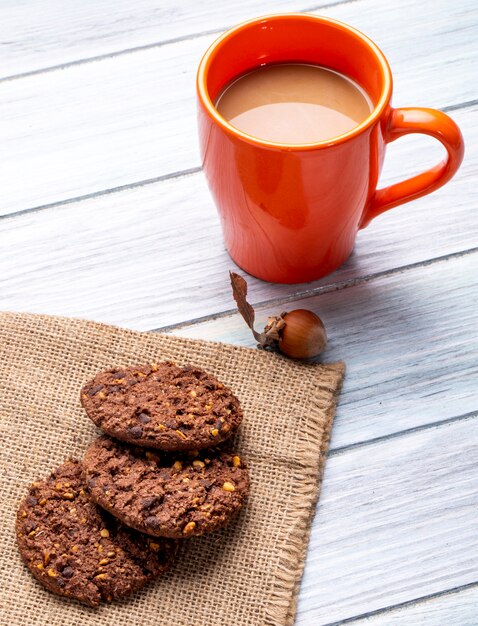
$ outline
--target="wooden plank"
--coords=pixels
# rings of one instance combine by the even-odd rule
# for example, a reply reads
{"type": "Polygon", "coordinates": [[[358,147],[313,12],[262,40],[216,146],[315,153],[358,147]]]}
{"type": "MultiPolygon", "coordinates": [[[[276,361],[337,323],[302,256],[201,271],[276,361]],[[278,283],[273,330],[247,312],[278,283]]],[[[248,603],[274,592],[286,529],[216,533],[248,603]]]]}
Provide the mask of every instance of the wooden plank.
{"type": "Polygon", "coordinates": [[[149,46],[181,38],[191,37],[204,32],[221,31],[231,25],[259,15],[275,12],[302,11],[331,3],[326,0],[311,2],[304,0],[262,0],[259,7],[257,0],[245,0],[225,3],[221,0],[210,0],[201,3],[188,0],[137,0],[133,3],[123,0],[84,0],[80,3],[61,0],[38,0],[33,3],[28,0],[3,0],[0,6],[0,25],[7,41],[2,43],[2,54],[0,58],[0,77],[35,71],[43,68],[145,46],[149,46]]]}
{"type": "MultiPolygon", "coordinates": [[[[347,373],[334,427],[331,446],[334,450],[472,412],[478,410],[476,391],[478,387],[478,310],[476,295],[478,291],[478,252],[464,256],[380,278],[348,288],[278,306],[270,306],[256,310],[257,328],[263,327],[268,315],[297,308],[307,308],[319,313],[328,329],[329,344],[322,357],[324,361],[345,360],[347,373]]],[[[254,341],[242,319],[237,315],[213,320],[174,331],[177,335],[255,346],[254,341]]]]}
{"type": "MultiPolygon", "coordinates": [[[[475,582],[478,557],[478,519],[475,512],[478,502],[478,472],[476,461],[478,450],[478,417],[399,437],[334,456],[328,460],[321,497],[313,526],[306,567],[301,589],[297,626],[321,626],[455,587],[475,582]]],[[[423,624],[412,619],[405,624],[423,624]]],[[[450,624],[440,619],[432,624],[450,624]]],[[[384,619],[383,624],[395,623],[384,619]]]]}
{"type": "MultiPolygon", "coordinates": [[[[219,313],[234,307],[227,273],[234,265],[224,250],[217,215],[202,175],[198,174],[11,218],[0,219],[0,296],[2,308],[84,317],[146,330],[219,313]]],[[[469,149],[462,169],[455,179],[435,194],[396,209],[380,217],[359,234],[355,253],[343,267],[331,276],[307,285],[274,285],[250,278],[250,295],[253,303],[292,296],[306,290],[327,288],[332,285],[475,247],[478,240],[478,218],[475,175],[478,167],[478,107],[455,112],[457,121],[465,128],[469,149]]],[[[390,146],[388,170],[405,174],[436,158],[434,143],[400,140],[390,146]]]]}
{"type": "MultiPolygon", "coordinates": [[[[4,38],[0,60],[0,77],[41,70],[46,67],[75,62],[94,57],[196,36],[204,32],[221,31],[244,20],[268,13],[318,11],[325,13],[329,10],[321,7],[342,2],[294,0],[263,0],[259,6],[257,0],[246,0],[225,3],[219,0],[209,0],[205,3],[183,2],[138,0],[133,5],[125,0],[85,0],[81,3],[67,2],[60,0],[42,0],[32,3],[27,0],[4,0],[0,5],[0,25],[4,38]]],[[[413,31],[419,41],[431,22],[440,21],[443,29],[451,7],[447,0],[440,0],[433,5],[433,20],[417,21],[412,3],[407,32],[413,31]]],[[[465,23],[461,18],[465,17],[469,28],[473,23],[475,6],[470,2],[461,2],[459,7],[452,7],[458,16],[453,27],[458,38],[465,23]]],[[[362,5],[358,13],[370,13],[365,19],[371,23],[373,14],[380,10],[378,3],[353,3],[362,5]]],[[[352,15],[348,9],[335,7],[337,13],[344,11],[344,16],[352,15]]],[[[392,37],[399,31],[395,29],[386,34],[392,37]]],[[[444,55],[448,52],[444,39],[444,55]]],[[[374,35],[381,34],[378,28],[374,35]]],[[[346,4],[351,0],[342,0],[346,4]]]]}
{"type": "MultiPolygon", "coordinates": [[[[476,626],[478,619],[478,588],[476,585],[458,592],[453,592],[437,597],[426,599],[410,605],[360,619],[349,622],[349,626],[428,626],[476,626]]],[[[312,621],[308,621],[304,614],[305,624],[312,624],[312,621]]]]}
{"type": "MultiPolygon", "coordinates": [[[[215,36],[206,36],[80,65],[3,83],[0,95],[2,155],[0,165],[2,176],[2,199],[0,213],[5,214],[169,174],[199,166],[196,132],[194,79],[199,58],[215,36]]],[[[411,0],[392,6],[372,0],[364,0],[322,10],[324,14],[351,22],[372,36],[384,49],[395,71],[395,104],[420,104],[444,107],[470,100],[474,97],[472,67],[478,60],[478,50],[470,20],[474,19],[470,0],[451,8],[447,2],[437,2],[433,20],[429,19],[429,6],[411,0]],[[410,17],[411,28],[396,28],[404,12],[410,17]],[[446,89],[442,59],[447,54],[446,89]]]]}

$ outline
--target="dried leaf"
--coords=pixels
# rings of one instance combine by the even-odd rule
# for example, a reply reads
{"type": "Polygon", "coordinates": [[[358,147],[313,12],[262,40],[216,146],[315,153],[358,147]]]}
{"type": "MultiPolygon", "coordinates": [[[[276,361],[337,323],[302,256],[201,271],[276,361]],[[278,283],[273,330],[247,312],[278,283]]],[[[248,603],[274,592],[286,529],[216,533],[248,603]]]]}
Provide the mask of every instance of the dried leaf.
{"type": "Polygon", "coordinates": [[[254,330],[255,313],[253,308],[247,301],[247,282],[242,276],[230,271],[230,279],[234,298],[236,302],[239,311],[248,326],[252,331],[254,336],[257,341],[261,341],[261,335],[254,330]]]}

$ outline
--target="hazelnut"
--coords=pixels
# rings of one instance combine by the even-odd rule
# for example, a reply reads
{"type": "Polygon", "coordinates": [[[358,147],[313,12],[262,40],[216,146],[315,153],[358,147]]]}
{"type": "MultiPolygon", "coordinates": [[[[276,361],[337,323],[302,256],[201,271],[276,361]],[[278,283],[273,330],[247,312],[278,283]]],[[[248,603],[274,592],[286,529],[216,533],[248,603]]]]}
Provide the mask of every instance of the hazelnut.
{"type": "Polygon", "coordinates": [[[216,428],[215,428],[211,430],[211,433],[213,437],[214,437],[218,436],[219,432],[220,431],[216,428]]]}
{"type": "Polygon", "coordinates": [[[203,461],[195,459],[192,463],[193,467],[197,469],[200,469],[205,467],[205,463],[203,461]]]}
{"type": "Polygon", "coordinates": [[[224,490],[228,492],[233,492],[235,491],[235,487],[231,482],[225,481],[222,487],[223,489],[224,490]]]}
{"type": "Polygon", "coordinates": [[[100,530],[100,533],[101,537],[106,538],[107,538],[111,535],[110,534],[108,530],[109,529],[104,528],[100,530]]]}
{"type": "Polygon", "coordinates": [[[236,468],[241,466],[241,460],[239,456],[234,456],[232,459],[233,466],[236,467],[236,468]]]}
{"type": "Polygon", "coordinates": [[[179,471],[183,469],[183,465],[181,461],[177,460],[179,461],[175,461],[175,463],[173,465],[173,469],[176,469],[174,470],[179,471]]]}
{"type": "Polygon", "coordinates": [[[315,360],[325,349],[327,342],[325,327],[321,319],[312,311],[300,309],[289,312],[283,312],[279,315],[270,317],[267,324],[262,333],[255,332],[253,324],[254,320],[254,310],[246,300],[248,290],[247,283],[244,278],[234,272],[230,272],[230,276],[233,295],[240,313],[251,330],[255,339],[259,342],[259,347],[279,351],[290,358],[310,360],[315,360]]]}
{"type": "Polygon", "coordinates": [[[277,318],[270,318],[269,323],[267,327],[273,328],[277,321],[285,322],[279,333],[278,348],[283,354],[292,358],[303,359],[313,359],[323,352],[327,344],[327,338],[325,328],[323,322],[314,312],[302,309],[298,309],[287,313],[283,313],[277,318]]]}

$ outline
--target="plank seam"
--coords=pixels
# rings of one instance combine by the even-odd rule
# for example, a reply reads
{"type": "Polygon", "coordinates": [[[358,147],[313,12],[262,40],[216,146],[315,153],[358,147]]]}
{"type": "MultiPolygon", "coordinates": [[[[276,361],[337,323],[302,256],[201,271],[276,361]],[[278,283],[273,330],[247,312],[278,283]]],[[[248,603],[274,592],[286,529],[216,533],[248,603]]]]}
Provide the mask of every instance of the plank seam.
{"type": "MultiPolygon", "coordinates": [[[[216,34],[219,34],[231,27],[229,26],[202,31],[169,39],[115,51],[75,60],[61,64],[54,65],[25,72],[6,76],[0,78],[0,83],[26,78],[44,73],[59,71],[72,67],[91,63],[117,57],[162,47],[168,45],[192,40],[216,34]]],[[[358,0],[338,0],[324,5],[316,5],[294,12],[298,13],[306,13],[335,7],[341,5],[350,4],[358,0]]]]}
{"type": "MultiPolygon", "coordinates": [[[[101,190],[63,200],[59,200],[54,202],[23,209],[0,215],[0,220],[22,216],[31,213],[87,200],[145,186],[166,181],[171,179],[180,178],[198,173],[202,171],[202,167],[198,166],[170,173],[151,178],[124,184],[119,186],[101,190]]],[[[473,107],[478,104],[478,99],[476,100],[468,101],[458,104],[446,106],[439,110],[445,112],[454,111],[473,107]]]]}
{"type": "Polygon", "coordinates": [[[322,626],[342,626],[348,624],[353,624],[371,617],[390,613],[398,609],[406,608],[411,606],[415,606],[448,595],[458,594],[464,591],[478,587],[478,581],[476,581],[438,592],[422,596],[380,609],[368,612],[338,621],[322,624],[322,626]]]}
{"type": "MultiPolygon", "coordinates": [[[[478,252],[478,246],[476,247],[416,262],[370,274],[298,292],[285,297],[252,303],[256,309],[272,306],[280,307],[285,304],[299,300],[311,298],[320,295],[333,292],[367,283],[380,278],[387,277],[402,273],[415,269],[473,254],[478,252]]],[[[229,309],[222,312],[207,315],[190,320],[184,321],[178,324],[167,325],[159,328],[150,329],[150,332],[170,332],[181,329],[194,326],[201,323],[212,321],[229,317],[237,313],[237,309],[229,309]]]]}
{"type": "Polygon", "coordinates": [[[478,105],[478,99],[474,99],[474,100],[465,101],[465,102],[448,105],[442,108],[441,110],[446,113],[451,112],[462,109],[463,108],[470,108],[474,106],[478,105]]]}
{"type": "Polygon", "coordinates": [[[62,206],[120,192],[174,179],[186,177],[200,172],[202,167],[194,167],[188,169],[170,173],[148,179],[126,184],[116,187],[98,191],[83,195],[38,206],[24,209],[11,213],[0,215],[0,220],[5,219],[22,216],[24,215],[62,206]]]}
{"type": "Polygon", "coordinates": [[[473,411],[468,413],[409,428],[389,434],[336,448],[330,448],[329,457],[339,456],[352,450],[359,449],[389,441],[400,437],[418,433],[427,430],[434,428],[440,428],[447,425],[474,419],[478,417],[478,411],[473,411]]]}

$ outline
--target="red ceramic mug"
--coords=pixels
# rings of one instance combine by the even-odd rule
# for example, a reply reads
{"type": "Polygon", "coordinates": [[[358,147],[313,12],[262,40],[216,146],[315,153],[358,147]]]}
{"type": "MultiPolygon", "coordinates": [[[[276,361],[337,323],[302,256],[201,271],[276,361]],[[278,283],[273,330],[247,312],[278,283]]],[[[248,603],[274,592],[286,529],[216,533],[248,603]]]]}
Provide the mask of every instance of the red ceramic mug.
{"type": "Polygon", "coordinates": [[[206,52],[198,68],[199,131],[203,168],[219,212],[226,246],[233,260],[247,272],[259,278],[273,282],[296,283],[318,279],[339,267],[352,252],[357,232],[379,214],[393,207],[431,192],[447,182],[456,172],[463,158],[463,139],[457,125],[446,115],[430,108],[391,108],[392,76],[386,58],[373,42],[354,28],[331,19],[305,14],[283,14],[254,19],[231,29],[216,40],[206,52]],[[275,143],[245,134],[228,123],[217,111],[214,104],[218,96],[233,79],[260,66],[282,62],[300,62],[327,67],[352,78],[366,90],[374,105],[373,111],[363,122],[348,132],[329,140],[300,145],[275,143]],[[407,133],[422,133],[433,136],[445,146],[448,155],[442,162],[418,175],[383,189],[376,189],[384,158],[386,144],[407,133]]]}

